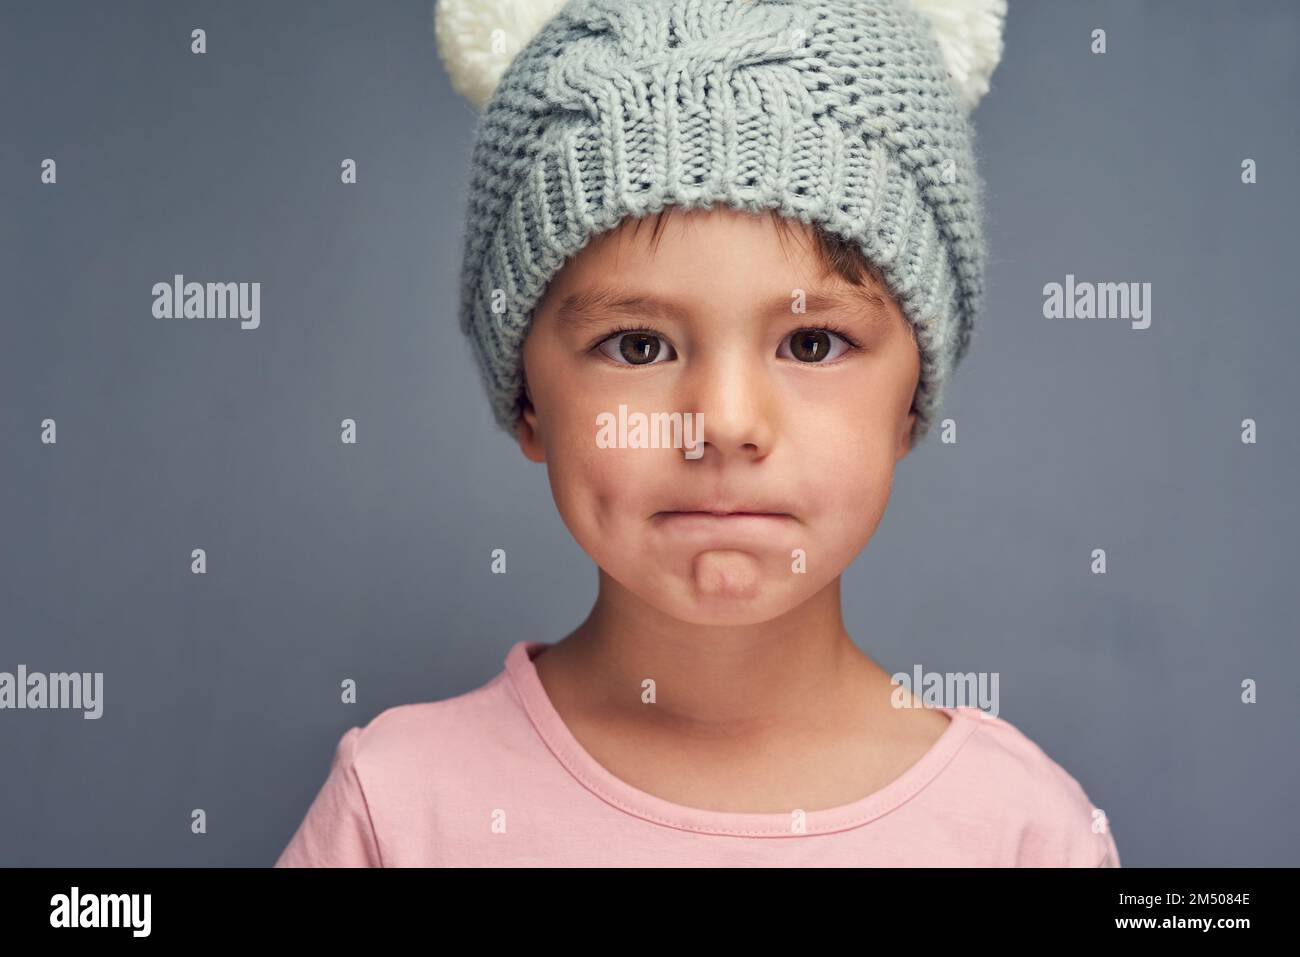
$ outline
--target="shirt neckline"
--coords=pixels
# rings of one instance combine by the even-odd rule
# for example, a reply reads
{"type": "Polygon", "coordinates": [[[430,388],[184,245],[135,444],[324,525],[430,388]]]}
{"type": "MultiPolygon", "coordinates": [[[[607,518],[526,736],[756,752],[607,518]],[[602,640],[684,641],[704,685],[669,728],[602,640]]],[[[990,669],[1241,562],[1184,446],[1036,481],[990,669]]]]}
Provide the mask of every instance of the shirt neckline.
{"type": "Polygon", "coordinates": [[[747,837],[795,837],[840,831],[863,825],[895,809],[921,791],[949,762],[979,725],[977,708],[941,708],[951,719],[948,727],[920,759],[880,790],[849,803],[832,808],[803,812],[802,829],[796,829],[792,812],[732,812],[695,808],[670,802],[634,787],[605,768],[577,741],[552,704],[540,680],[533,659],[552,643],[522,640],[515,643],[506,655],[505,670],[530,720],[549,749],[584,787],[611,805],[644,820],[689,831],[747,837]]]}

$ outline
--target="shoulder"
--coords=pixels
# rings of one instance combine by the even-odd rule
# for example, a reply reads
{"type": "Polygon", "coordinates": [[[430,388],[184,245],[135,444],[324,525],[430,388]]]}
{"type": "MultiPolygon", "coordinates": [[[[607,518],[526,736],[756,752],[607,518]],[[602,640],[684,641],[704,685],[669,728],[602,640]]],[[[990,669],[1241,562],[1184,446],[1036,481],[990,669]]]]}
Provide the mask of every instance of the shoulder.
{"type": "Polygon", "coordinates": [[[383,710],[366,724],[350,729],[338,744],[339,757],[351,764],[364,789],[375,791],[443,778],[449,769],[474,760],[490,747],[491,739],[516,720],[517,709],[512,700],[505,671],[472,691],[447,699],[399,705],[383,710]]]}
{"type": "Polygon", "coordinates": [[[491,738],[512,724],[512,701],[504,673],[467,694],[443,700],[397,706],[382,711],[364,725],[351,727],[337,740],[328,774],[299,827],[278,860],[277,866],[293,867],[308,866],[392,866],[407,859],[410,847],[433,847],[427,831],[436,825],[436,811],[485,765],[493,764],[491,738]]]}
{"type": "Polygon", "coordinates": [[[1002,717],[989,717],[975,708],[958,708],[956,720],[971,722],[973,727],[959,757],[960,772],[971,777],[972,793],[982,794],[1003,820],[1010,824],[1016,865],[1024,866],[1119,866],[1119,857],[1105,811],[1095,805],[1079,782],[1030,737],[1002,717]]]}

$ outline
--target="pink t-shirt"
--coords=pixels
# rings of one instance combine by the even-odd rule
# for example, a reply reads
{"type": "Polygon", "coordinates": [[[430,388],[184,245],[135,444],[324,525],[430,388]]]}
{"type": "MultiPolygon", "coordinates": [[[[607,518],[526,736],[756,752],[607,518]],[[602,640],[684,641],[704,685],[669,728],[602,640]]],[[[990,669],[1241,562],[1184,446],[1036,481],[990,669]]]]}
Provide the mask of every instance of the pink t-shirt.
{"type": "Polygon", "coordinates": [[[804,812],[738,813],[690,808],[657,798],[622,781],[597,762],[572,735],[547,697],[532,660],[548,644],[522,641],[511,646],[502,673],[473,691],[446,700],[393,707],[340,737],[328,777],[275,866],[1119,866],[1119,855],[1105,818],[1074,779],[1013,725],[972,708],[943,709],[954,720],[926,754],[883,789],[844,806],[804,812]]]}

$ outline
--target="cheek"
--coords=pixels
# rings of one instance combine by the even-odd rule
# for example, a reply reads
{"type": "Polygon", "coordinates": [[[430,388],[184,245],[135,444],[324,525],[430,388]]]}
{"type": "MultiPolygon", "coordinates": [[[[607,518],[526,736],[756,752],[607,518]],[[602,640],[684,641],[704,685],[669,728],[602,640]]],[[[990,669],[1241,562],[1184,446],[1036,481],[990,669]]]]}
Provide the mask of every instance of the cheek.
{"type": "Polygon", "coordinates": [[[890,494],[894,462],[892,451],[884,441],[874,441],[869,443],[857,442],[845,444],[836,456],[832,471],[827,470],[830,482],[834,487],[827,497],[836,503],[846,520],[853,520],[865,510],[869,511],[884,504],[890,494]]]}
{"type": "Polygon", "coordinates": [[[799,473],[804,477],[807,494],[800,497],[815,510],[824,534],[836,540],[835,548],[855,552],[870,539],[884,514],[891,491],[896,452],[893,414],[863,412],[864,406],[860,405],[826,428],[801,440],[799,473]]]}
{"type": "Polygon", "coordinates": [[[641,514],[652,497],[645,485],[653,471],[647,468],[647,457],[658,453],[650,450],[599,448],[596,443],[596,425],[594,412],[589,423],[573,421],[552,433],[548,442],[548,470],[553,496],[564,522],[580,546],[591,555],[600,554],[604,542],[618,540],[622,529],[630,528],[635,519],[647,517],[641,514]]]}
{"type": "Polygon", "coordinates": [[[580,546],[592,557],[612,548],[605,541],[618,538],[620,528],[639,514],[640,503],[648,498],[641,486],[650,474],[646,467],[647,450],[599,448],[597,441],[599,415],[617,408],[618,396],[610,398],[604,390],[592,388],[581,376],[572,375],[554,342],[533,341],[535,375],[534,394],[538,401],[549,482],[555,503],[564,523],[580,546]]]}

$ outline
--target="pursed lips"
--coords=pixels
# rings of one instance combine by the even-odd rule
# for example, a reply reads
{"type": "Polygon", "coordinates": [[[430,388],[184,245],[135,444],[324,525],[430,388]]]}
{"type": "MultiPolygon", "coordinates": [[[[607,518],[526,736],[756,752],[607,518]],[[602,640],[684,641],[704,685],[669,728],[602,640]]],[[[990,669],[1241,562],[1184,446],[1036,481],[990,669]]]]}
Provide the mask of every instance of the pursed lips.
{"type": "Polygon", "coordinates": [[[655,513],[653,517],[685,515],[719,518],[742,517],[777,517],[794,518],[794,512],[784,503],[745,497],[719,495],[686,499],[669,499],[664,508],[655,513]]]}
{"type": "Polygon", "coordinates": [[[792,517],[787,513],[766,511],[744,510],[726,511],[704,510],[673,510],[657,512],[655,516],[698,516],[714,518],[753,517],[787,518],[792,517]]]}
{"type": "Polygon", "coordinates": [[[652,517],[652,522],[657,525],[685,529],[732,531],[771,531],[782,525],[796,523],[798,519],[786,512],[751,509],[739,510],[691,509],[658,511],[652,517]]]}

